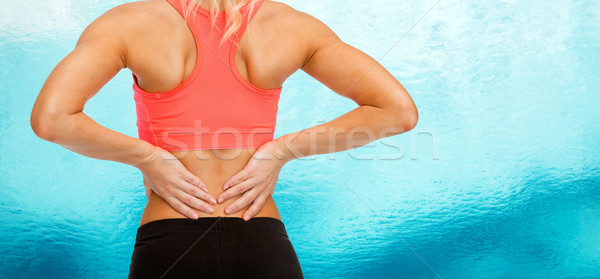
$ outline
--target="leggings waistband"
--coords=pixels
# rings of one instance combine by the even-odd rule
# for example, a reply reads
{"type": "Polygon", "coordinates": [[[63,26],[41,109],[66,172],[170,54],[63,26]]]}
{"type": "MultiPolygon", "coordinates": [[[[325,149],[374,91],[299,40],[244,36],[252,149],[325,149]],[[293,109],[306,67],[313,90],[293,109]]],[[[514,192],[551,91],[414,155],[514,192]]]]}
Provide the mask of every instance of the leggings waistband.
{"type": "Polygon", "coordinates": [[[220,216],[218,217],[201,217],[196,220],[188,218],[177,218],[161,219],[149,222],[144,224],[137,229],[137,236],[138,238],[157,233],[164,232],[188,231],[192,230],[203,231],[224,231],[228,230],[260,232],[265,231],[278,232],[287,235],[284,223],[278,219],[270,217],[255,217],[245,222],[241,217],[230,217],[220,216]]]}

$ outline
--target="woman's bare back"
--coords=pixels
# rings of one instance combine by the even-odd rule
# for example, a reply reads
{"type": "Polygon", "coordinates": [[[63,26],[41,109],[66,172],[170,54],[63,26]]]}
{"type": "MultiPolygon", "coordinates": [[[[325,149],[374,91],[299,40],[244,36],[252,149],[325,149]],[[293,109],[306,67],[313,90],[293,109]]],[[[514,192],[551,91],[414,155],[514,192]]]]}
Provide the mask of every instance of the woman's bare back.
{"type": "MultiPolygon", "coordinates": [[[[185,80],[192,71],[196,62],[196,46],[192,34],[181,15],[169,4],[163,0],[153,0],[129,3],[122,5],[139,14],[131,18],[132,30],[128,30],[131,36],[126,36],[127,54],[127,67],[135,74],[142,89],[149,92],[164,92],[176,87],[185,80]]],[[[279,88],[288,77],[302,67],[310,55],[310,47],[298,37],[298,21],[294,22],[294,17],[300,18],[305,15],[284,4],[266,0],[260,7],[241,38],[236,58],[238,70],[246,80],[260,88],[269,89],[279,88]]]]}
{"type": "MultiPolygon", "coordinates": [[[[127,51],[126,55],[127,67],[135,74],[139,87],[148,92],[165,92],[177,87],[190,75],[196,63],[196,44],[189,28],[180,14],[170,4],[163,0],[127,3],[120,8],[124,14],[132,13],[125,25],[130,26],[123,31],[129,33],[123,36],[127,51]]],[[[236,57],[237,69],[245,79],[259,88],[270,89],[279,88],[288,77],[302,67],[310,56],[310,48],[295,29],[299,25],[293,18],[300,18],[305,15],[284,4],[270,1],[264,1],[241,38],[236,57]]],[[[243,168],[256,149],[242,150],[213,150],[173,151],[187,169],[200,178],[207,186],[211,195],[218,197],[223,191],[223,184],[232,176],[243,168]]],[[[154,220],[170,218],[186,218],[153,192],[149,199],[141,220],[140,225],[154,220]]],[[[227,216],[224,211],[227,206],[235,201],[238,195],[220,204],[213,205],[214,213],[210,214],[195,209],[199,217],[220,216],[241,217],[249,206],[227,216]]],[[[254,217],[270,217],[280,219],[279,213],[270,195],[262,208],[254,217]]]]}

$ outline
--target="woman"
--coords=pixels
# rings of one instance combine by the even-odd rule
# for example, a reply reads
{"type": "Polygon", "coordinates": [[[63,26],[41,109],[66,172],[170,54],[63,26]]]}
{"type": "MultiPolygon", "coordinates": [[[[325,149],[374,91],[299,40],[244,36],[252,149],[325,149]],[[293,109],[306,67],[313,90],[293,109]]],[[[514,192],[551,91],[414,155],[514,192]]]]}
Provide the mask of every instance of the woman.
{"type": "Polygon", "coordinates": [[[408,131],[417,124],[417,110],[410,96],[398,81],[371,57],[341,41],[332,30],[315,18],[281,3],[267,0],[150,0],[123,4],[104,13],[84,30],[73,51],[63,59],[49,75],[34,105],[31,116],[31,128],[41,138],[88,157],[133,165],[142,172],[148,201],[140,221],[129,274],[130,278],[239,278],[302,278],[301,268],[272,196],[280,170],[289,161],[301,157],[342,151],[364,145],[377,139],[408,131]],[[356,102],[359,106],[332,121],[273,139],[277,106],[283,82],[300,68],[339,94],[356,102]],[[139,140],[101,126],[83,113],[84,104],[123,68],[129,68],[132,73],[139,140]]]}

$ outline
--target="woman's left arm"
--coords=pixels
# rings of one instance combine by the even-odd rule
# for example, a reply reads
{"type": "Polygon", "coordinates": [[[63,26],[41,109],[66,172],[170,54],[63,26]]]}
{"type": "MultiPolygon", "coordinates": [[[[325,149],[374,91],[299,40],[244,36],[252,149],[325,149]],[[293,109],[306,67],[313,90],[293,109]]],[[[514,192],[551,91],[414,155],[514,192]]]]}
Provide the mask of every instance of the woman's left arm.
{"type": "Polygon", "coordinates": [[[243,218],[247,220],[257,214],[263,206],[267,197],[273,193],[279,173],[284,164],[293,159],[320,154],[337,152],[355,148],[379,139],[402,133],[414,128],[418,120],[418,111],[411,97],[402,85],[377,61],[365,53],[345,43],[329,28],[318,20],[309,18],[301,24],[308,40],[307,45],[311,46],[311,54],[301,69],[337,93],[356,102],[359,106],[351,111],[328,122],[285,135],[263,145],[257,150],[244,168],[228,180],[224,186],[225,190],[218,199],[218,203],[242,193],[238,199],[226,208],[234,213],[251,203],[243,218]]]}

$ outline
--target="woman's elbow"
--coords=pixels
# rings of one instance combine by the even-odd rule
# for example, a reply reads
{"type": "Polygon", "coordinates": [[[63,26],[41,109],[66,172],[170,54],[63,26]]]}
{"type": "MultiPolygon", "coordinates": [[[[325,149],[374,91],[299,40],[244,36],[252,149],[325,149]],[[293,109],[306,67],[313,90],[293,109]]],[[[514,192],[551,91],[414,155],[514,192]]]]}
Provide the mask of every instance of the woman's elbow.
{"type": "Polygon", "coordinates": [[[52,113],[42,112],[34,108],[32,111],[30,118],[30,125],[35,135],[44,140],[51,142],[56,138],[56,130],[55,126],[56,121],[56,117],[54,117],[52,113]]]}
{"type": "Polygon", "coordinates": [[[412,101],[407,104],[400,105],[395,108],[396,115],[396,127],[400,129],[403,133],[411,130],[415,128],[417,124],[418,120],[418,111],[416,107],[412,101]]]}

